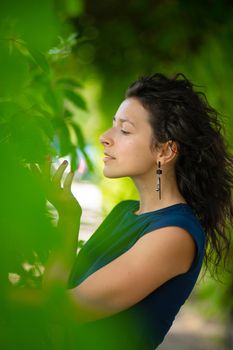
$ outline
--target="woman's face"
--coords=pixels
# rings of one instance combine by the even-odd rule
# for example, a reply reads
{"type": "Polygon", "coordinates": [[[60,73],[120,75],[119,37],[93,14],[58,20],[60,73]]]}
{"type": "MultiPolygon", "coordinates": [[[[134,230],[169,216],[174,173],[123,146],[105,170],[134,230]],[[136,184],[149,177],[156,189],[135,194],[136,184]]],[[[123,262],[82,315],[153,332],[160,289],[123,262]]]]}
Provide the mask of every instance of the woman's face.
{"type": "Polygon", "coordinates": [[[126,177],[137,177],[155,169],[156,165],[156,155],[151,151],[150,146],[152,135],[152,130],[148,121],[149,113],[136,98],[127,98],[120,105],[113,119],[113,126],[100,136],[100,141],[104,146],[104,152],[113,158],[105,156],[103,174],[107,177],[111,178],[126,177]]]}

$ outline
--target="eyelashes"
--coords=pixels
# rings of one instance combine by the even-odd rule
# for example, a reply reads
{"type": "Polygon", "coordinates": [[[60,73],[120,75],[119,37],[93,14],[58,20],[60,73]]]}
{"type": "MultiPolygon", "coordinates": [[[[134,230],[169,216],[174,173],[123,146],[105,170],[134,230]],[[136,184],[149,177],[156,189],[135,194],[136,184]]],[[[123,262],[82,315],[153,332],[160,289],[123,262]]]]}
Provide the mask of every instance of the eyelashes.
{"type": "MultiPolygon", "coordinates": [[[[123,130],[120,130],[121,133],[125,135],[127,135],[131,133],[123,130]]],[[[114,125],[111,127],[114,128],[114,125]]]]}

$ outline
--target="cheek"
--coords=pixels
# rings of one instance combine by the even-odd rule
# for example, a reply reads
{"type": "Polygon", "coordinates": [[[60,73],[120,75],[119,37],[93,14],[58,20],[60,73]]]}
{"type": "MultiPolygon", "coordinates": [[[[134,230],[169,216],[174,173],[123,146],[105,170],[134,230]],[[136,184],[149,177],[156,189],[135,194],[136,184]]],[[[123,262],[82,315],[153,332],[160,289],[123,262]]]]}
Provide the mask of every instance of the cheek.
{"type": "Polygon", "coordinates": [[[145,153],[138,153],[136,156],[132,157],[132,158],[128,164],[131,168],[134,168],[134,170],[140,172],[144,172],[150,170],[150,168],[154,165],[151,157],[145,156],[145,153]]]}
{"type": "Polygon", "coordinates": [[[136,140],[136,142],[131,142],[128,144],[127,153],[130,153],[133,159],[134,158],[147,159],[151,158],[150,150],[149,149],[149,145],[142,141],[141,137],[140,140],[136,140]]]}
{"type": "Polygon", "coordinates": [[[128,167],[132,167],[132,166],[139,169],[148,168],[152,166],[154,162],[149,146],[149,145],[146,144],[141,142],[129,142],[121,154],[124,155],[119,159],[121,163],[124,163],[128,167]]]}

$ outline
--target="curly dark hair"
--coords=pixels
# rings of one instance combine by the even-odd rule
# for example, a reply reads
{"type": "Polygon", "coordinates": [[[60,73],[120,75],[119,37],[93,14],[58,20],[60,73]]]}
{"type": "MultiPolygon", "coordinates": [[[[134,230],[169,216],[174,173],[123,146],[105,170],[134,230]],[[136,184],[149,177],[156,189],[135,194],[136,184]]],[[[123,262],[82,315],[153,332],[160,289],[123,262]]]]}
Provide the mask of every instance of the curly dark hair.
{"type": "Polygon", "coordinates": [[[224,126],[221,120],[223,116],[210,106],[204,93],[194,90],[194,85],[180,72],[170,79],[162,74],[157,73],[150,76],[143,76],[129,86],[125,95],[126,99],[132,97],[137,99],[149,113],[149,122],[153,130],[153,137],[151,141],[151,148],[158,147],[169,140],[177,142],[178,154],[175,165],[175,171],[178,189],[199,219],[206,234],[206,244],[204,260],[205,270],[209,269],[212,277],[218,277],[219,267],[227,267],[228,258],[230,254],[231,240],[231,229],[233,225],[233,200],[232,196],[233,178],[233,156],[230,152],[230,148],[224,135],[224,126]]]}

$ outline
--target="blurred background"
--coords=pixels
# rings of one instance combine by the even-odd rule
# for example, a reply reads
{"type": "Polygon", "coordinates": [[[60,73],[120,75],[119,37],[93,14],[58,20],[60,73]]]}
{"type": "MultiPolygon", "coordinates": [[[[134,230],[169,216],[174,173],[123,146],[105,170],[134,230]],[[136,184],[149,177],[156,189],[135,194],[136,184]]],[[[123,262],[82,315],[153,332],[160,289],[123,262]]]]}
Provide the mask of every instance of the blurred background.
{"type": "MultiPolygon", "coordinates": [[[[65,159],[69,160],[71,168],[76,172],[72,191],[83,206],[83,211],[79,241],[79,248],[83,245],[115,204],[124,199],[137,199],[136,191],[129,179],[108,179],[103,177],[103,148],[99,142],[99,135],[112,125],[112,118],[123,99],[125,91],[129,84],[140,76],[160,72],[170,76],[181,71],[206,94],[211,105],[222,113],[225,127],[225,135],[232,151],[233,145],[233,103],[232,94],[233,72],[232,68],[233,2],[228,0],[185,1],[181,0],[131,0],[121,3],[116,0],[93,1],[89,0],[1,0],[0,9],[0,157],[1,161],[0,184],[0,250],[0,279],[2,287],[0,293],[0,349],[50,348],[59,349],[58,345],[51,345],[45,325],[44,314],[38,311],[14,309],[7,305],[2,292],[11,286],[35,288],[40,286],[43,267],[56,240],[56,213],[46,200],[43,192],[30,170],[29,163],[42,163],[47,154],[51,154],[55,168],[65,159]],[[34,327],[25,333],[19,324],[23,324],[26,318],[34,327]],[[34,328],[46,334],[42,339],[34,328]]],[[[204,279],[200,279],[190,299],[183,307],[166,339],[159,349],[164,350],[178,349],[233,350],[233,277],[222,270],[222,283],[214,281],[207,273],[204,279]]]]}

